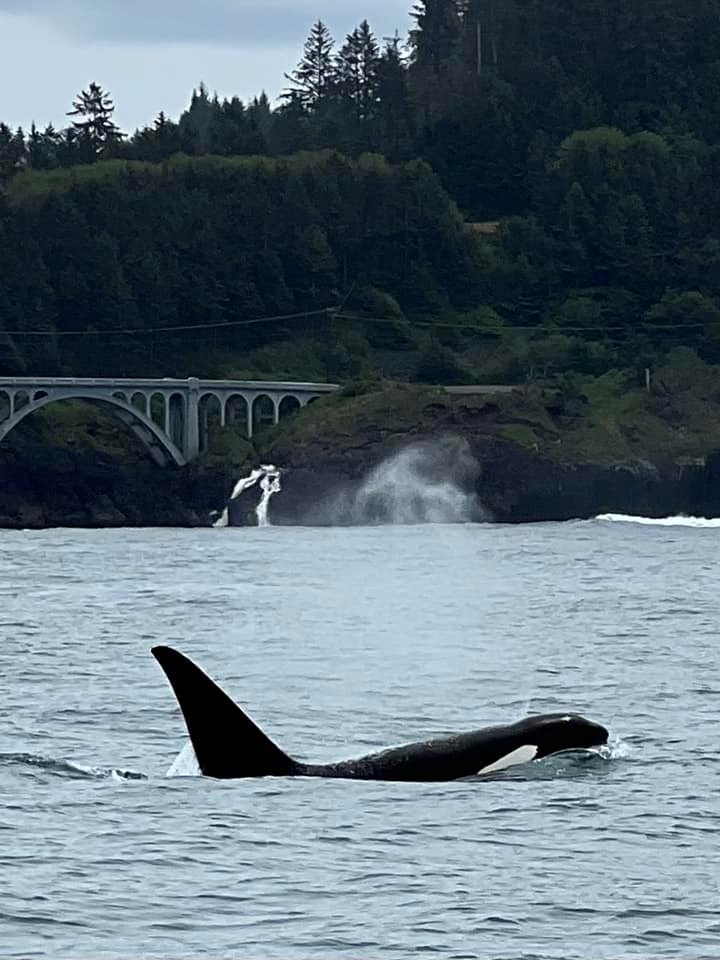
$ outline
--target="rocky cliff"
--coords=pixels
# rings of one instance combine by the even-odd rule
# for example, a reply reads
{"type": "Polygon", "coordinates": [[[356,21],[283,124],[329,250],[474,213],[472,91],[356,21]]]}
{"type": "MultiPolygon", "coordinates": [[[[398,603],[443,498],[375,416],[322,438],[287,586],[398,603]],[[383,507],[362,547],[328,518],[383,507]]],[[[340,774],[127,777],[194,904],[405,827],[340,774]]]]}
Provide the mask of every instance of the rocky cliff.
{"type": "MultiPolygon", "coordinates": [[[[246,444],[233,457],[221,455],[183,469],[154,467],[138,449],[129,457],[95,448],[54,444],[52,437],[9,438],[0,445],[0,527],[13,528],[56,526],[190,526],[210,524],[240,476],[263,462],[281,467],[283,491],[271,499],[269,517],[273,524],[383,522],[399,509],[402,518],[434,518],[417,485],[386,500],[398,474],[376,472],[408,448],[424,452],[413,468],[438,494],[451,519],[515,522],[585,518],[608,512],[661,516],[681,513],[719,517],[720,511],[720,400],[716,384],[713,396],[697,397],[697,377],[687,389],[656,396],[621,393],[622,408],[606,395],[561,394],[557,390],[519,391],[515,394],[450,396],[439,389],[384,386],[351,395],[352,391],[317,402],[274,430],[260,434],[253,448],[246,444]],[[409,497],[417,499],[416,512],[404,510],[409,497]]],[[[252,489],[231,505],[230,518],[235,526],[254,522],[257,491],[252,489]]]]}

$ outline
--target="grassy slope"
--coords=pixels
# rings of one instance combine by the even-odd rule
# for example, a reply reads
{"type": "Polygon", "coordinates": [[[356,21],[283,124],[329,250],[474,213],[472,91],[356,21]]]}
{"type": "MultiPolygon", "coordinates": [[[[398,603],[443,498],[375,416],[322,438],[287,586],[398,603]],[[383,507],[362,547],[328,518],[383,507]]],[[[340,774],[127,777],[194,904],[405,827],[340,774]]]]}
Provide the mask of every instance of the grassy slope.
{"type": "Polygon", "coordinates": [[[655,371],[651,392],[629,383],[622,373],[614,372],[597,379],[573,381],[569,386],[534,386],[509,395],[455,397],[435,388],[387,385],[360,396],[339,395],[317,402],[277,429],[257,438],[258,453],[278,461],[310,458],[321,449],[335,448],[351,451],[372,441],[449,430],[510,440],[551,459],[564,462],[590,462],[600,464],[629,464],[644,460],[660,464],[702,459],[709,451],[720,448],[720,368],[709,367],[690,354],[679,351],[665,367],[655,371]]]}

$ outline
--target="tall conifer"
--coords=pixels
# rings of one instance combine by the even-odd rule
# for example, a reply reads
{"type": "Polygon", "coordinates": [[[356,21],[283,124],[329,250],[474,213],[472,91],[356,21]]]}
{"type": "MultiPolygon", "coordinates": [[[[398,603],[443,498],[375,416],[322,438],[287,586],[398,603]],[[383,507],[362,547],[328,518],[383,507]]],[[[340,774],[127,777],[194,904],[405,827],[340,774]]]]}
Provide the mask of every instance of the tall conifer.
{"type": "Polygon", "coordinates": [[[322,21],[318,20],[313,26],[310,34],[305,44],[303,57],[294,71],[285,77],[292,84],[283,95],[285,99],[301,104],[305,109],[314,110],[329,96],[334,80],[333,50],[334,42],[327,27],[322,21]]]}

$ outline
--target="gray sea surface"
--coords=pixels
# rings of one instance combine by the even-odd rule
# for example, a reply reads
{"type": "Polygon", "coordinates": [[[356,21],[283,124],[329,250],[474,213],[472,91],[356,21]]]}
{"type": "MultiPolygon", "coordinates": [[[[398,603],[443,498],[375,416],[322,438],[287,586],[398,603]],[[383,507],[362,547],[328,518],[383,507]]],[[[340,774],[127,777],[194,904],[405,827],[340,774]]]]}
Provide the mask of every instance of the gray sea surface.
{"type": "Polygon", "coordinates": [[[720,957],[720,528],[599,521],[512,527],[472,525],[331,529],[121,530],[0,533],[0,955],[4,958],[402,958],[424,956],[517,960],[720,957]],[[148,649],[156,643],[173,644],[200,662],[282,747],[299,759],[329,761],[408,741],[556,710],[578,711],[610,727],[613,744],[602,754],[565,755],[474,781],[426,785],[275,779],[223,782],[166,773],[187,740],[178,705],[148,649]]]}

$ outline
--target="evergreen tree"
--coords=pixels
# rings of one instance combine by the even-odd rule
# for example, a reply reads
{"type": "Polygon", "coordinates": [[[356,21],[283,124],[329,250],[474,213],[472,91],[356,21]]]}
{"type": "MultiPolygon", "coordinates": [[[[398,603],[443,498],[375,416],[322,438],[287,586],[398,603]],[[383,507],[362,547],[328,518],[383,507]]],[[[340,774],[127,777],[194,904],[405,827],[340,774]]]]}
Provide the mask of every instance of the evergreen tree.
{"type": "Polygon", "coordinates": [[[391,160],[397,160],[409,156],[412,150],[414,115],[407,82],[407,70],[401,54],[399,37],[386,40],[386,45],[377,66],[377,84],[379,143],[382,152],[391,160]]]}
{"type": "Polygon", "coordinates": [[[335,59],[334,70],[338,92],[345,102],[350,104],[355,118],[360,121],[370,120],[376,115],[379,97],[379,75],[380,53],[377,41],[370,28],[368,21],[364,20],[349,36],[335,59]]]}
{"type": "Polygon", "coordinates": [[[329,96],[334,85],[335,77],[332,52],[333,53],[334,42],[327,27],[322,21],[318,20],[313,26],[305,45],[303,57],[294,71],[285,77],[292,85],[283,95],[285,99],[299,104],[306,110],[317,110],[329,96]]]}
{"type": "Polygon", "coordinates": [[[72,104],[73,108],[66,116],[79,118],[72,121],[72,127],[78,135],[78,139],[89,145],[96,156],[103,154],[110,145],[122,139],[122,134],[112,119],[115,109],[112,99],[99,85],[93,82],[89,86],[87,90],[82,90],[72,104]]]}
{"type": "Polygon", "coordinates": [[[25,165],[27,154],[24,134],[21,128],[14,132],[5,123],[0,123],[0,183],[9,179],[25,165]]]}
{"type": "Polygon", "coordinates": [[[159,113],[152,127],[145,127],[135,133],[130,144],[130,155],[135,159],[158,162],[171,156],[181,151],[181,144],[179,126],[167,117],[163,111],[159,113]]]}
{"type": "Polygon", "coordinates": [[[460,13],[457,0],[422,0],[414,6],[412,15],[417,24],[410,37],[414,63],[417,67],[429,69],[435,76],[446,76],[457,62],[460,54],[462,35],[460,13]]]}
{"type": "Polygon", "coordinates": [[[57,166],[59,162],[58,151],[61,137],[50,124],[42,133],[33,123],[27,139],[27,149],[28,165],[34,169],[51,169],[57,166]]]}
{"type": "Polygon", "coordinates": [[[471,72],[480,77],[490,68],[494,69],[498,67],[499,12],[498,7],[504,0],[461,0],[459,8],[462,21],[462,36],[464,60],[471,72]]]}
{"type": "Polygon", "coordinates": [[[182,151],[191,154],[203,154],[210,151],[213,136],[212,130],[218,107],[216,96],[212,101],[204,82],[198,88],[193,90],[190,106],[182,115],[179,122],[179,134],[182,151]]]}

